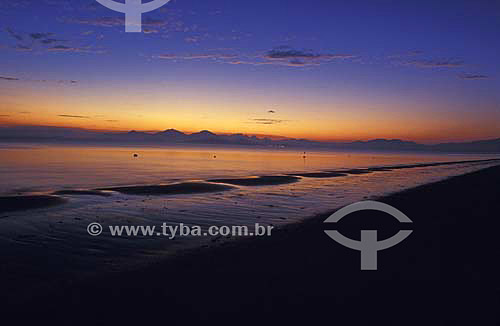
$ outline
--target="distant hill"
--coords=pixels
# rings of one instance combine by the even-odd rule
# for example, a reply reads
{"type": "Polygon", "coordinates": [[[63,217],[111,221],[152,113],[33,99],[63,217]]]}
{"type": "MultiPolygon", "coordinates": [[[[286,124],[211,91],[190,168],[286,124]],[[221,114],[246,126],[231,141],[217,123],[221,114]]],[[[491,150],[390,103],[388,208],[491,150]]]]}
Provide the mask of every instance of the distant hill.
{"type": "Polygon", "coordinates": [[[500,138],[498,139],[477,141],[464,143],[446,143],[430,146],[434,151],[451,152],[473,152],[496,153],[500,153],[500,138]]]}
{"type": "Polygon", "coordinates": [[[487,140],[457,143],[447,143],[432,145],[427,145],[396,139],[377,139],[366,141],[344,142],[320,142],[303,139],[287,138],[276,140],[265,137],[248,136],[243,134],[219,135],[207,130],[189,134],[173,129],[153,133],[133,131],[122,133],[117,133],[83,130],[85,129],[38,126],[16,126],[14,127],[0,127],[0,142],[60,143],[96,144],[117,145],[158,145],[181,144],[257,146],[283,148],[299,148],[370,151],[417,151],[463,153],[500,153],[500,139],[487,140]]]}

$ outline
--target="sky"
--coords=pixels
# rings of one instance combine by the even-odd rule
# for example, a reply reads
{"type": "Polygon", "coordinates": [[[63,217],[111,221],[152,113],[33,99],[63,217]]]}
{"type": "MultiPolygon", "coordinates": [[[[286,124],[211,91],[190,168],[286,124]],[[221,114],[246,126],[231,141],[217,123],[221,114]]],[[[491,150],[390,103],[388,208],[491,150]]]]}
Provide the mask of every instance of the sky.
{"type": "Polygon", "coordinates": [[[74,127],[96,130],[125,131],[129,130],[156,131],[172,128],[189,133],[206,129],[218,133],[243,133],[251,135],[270,135],[326,141],[343,141],[394,138],[428,143],[500,138],[500,68],[499,62],[500,1],[408,1],[262,0],[246,1],[224,0],[172,0],[161,8],[143,15],[143,33],[125,33],[124,14],[110,10],[94,0],[0,0],[0,126],[35,125],[74,127]]]}

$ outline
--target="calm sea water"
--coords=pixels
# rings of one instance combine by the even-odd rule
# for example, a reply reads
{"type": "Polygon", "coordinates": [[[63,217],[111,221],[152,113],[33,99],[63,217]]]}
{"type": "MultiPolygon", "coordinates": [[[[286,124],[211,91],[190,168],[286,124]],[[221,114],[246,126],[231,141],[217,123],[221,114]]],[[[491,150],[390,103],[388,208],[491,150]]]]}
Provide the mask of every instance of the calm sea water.
{"type": "MultiPolygon", "coordinates": [[[[63,189],[90,188],[124,185],[133,185],[167,183],[190,180],[199,180],[224,177],[235,177],[329,170],[345,168],[357,168],[388,165],[482,159],[490,156],[472,155],[435,155],[391,153],[307,152],[305,159],[303,152],[286,150],[203,148],[131,148],[93,147],[20,146],[9,147],[4,145],[0,150],[0,195],[40,193],[63,189]],[[132,154],[139,154],[136,159],[132,154]]],[[[391,183],[385,185],[390,189],[391,183]]]]}
{"type": "MultiPolygon", "coordinates": [[[[69,195],[67,204],[55,207],[0,214],[0,249],[8,257],[16,257],[10,266],[8,258],[4,268],[16,270],[33,267],[33,252],[43,252],[43,257],[51,257],[51,261],[57,261],[65,272],[81,273],[118,269],[128,265],[154,260],[184,248],[211,243],[209,238],[177,238],[173,240],[155,237],[117,238],[105,233],[98,237],[92,237],[87,234],[87,224],[97,221],[103,225],[153,225],[182,223],[200,225],[206,228],[212,225],[253,225],[257,223],[277,226],[297,221],[362,199],[371,198],[480,169],[496,163],[465,163],[461,164],[395,170],[324,179],[306,178],[292,184],[251,187],[240,186],[229,191],[201,194],[158,196],[135,196],[116,193],[109,197],[69,195]]],[[[3,146],[0,150],[0,195],[6,196],[47,193],[64,189],[87,189],[123,185],[150,185],[216,178],[256,176],[418,163],[485,159],[493,156],[469,155],[436,155],[396,153],[306,152],[286,150],[203,148],[120,148],[103,147],[3,146]]],[[[46,268],[48,280],[54,276],[53,271],[42,258],[36,260],[40,273],[46,268]]]]}

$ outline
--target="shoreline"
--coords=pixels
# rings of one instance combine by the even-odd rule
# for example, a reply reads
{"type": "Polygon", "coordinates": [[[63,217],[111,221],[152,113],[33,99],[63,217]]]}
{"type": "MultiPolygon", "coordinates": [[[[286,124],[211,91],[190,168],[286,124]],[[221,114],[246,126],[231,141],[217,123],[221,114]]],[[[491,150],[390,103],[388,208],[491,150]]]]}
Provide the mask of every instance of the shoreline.
{"type": "MultiPolygon", "coordinates": [[[[443,324],[451,323],[462,324],[479,320],[490,321],[495,318],[493,306],[498,303],[499,283],[495,276],[500,269],[495,259],[499,245],[495,243],[495,228],[500,222],[493,218],[500,208],[499,198],[500,166],[494,166],[474,172],[399,192],[376,199],[403,210],[414,222],[414,234],[396,247],[379,253],[379,271],[359,271],[359,253],[340,246],[324,234],[324,221],[332,212],[321,214],[281,228],[269,238],[242,239],[207,248],[192,249],[140,269],[107,275],[67,286],[59,291],[36,297],[32,303],[38,305],[36,311],[44,316],[48,313],[61,319],[84,309],[93,309],[102,319],[119,320],[142,316],[154,320],[156,316],[147,316],[147,311],[169,310],[169,320],[182,321],[205,322],[220,315],[236,317],[242,311],[256,311],[275,322],[317,319],[333,308],[338,321],[363,323],[375,320],[390,322],[412,317],[406,324],[421,324],[429,321],[426,317],[415,313],[424,306],[443,324]],[[373,316],[360,315],[355,312],[360,307],[370,310],[373,316]],[[457,307],[467,308],[465,316],[456,316],[457,307]],[[132,311],[133,315],[120,315],[120,311],[132,311]],[[469,222],[470,215],[482,221],[469,222]],[[283,311],[285,315],[276,315],[273,311],[283,311]],[[61,314],[60,307],[67,309],[61,314]],[[71,298],[69,306],[66,298],[71,298]],[[405,286],[409,291],[402,291],[405,286]]],[[[392,230],[395,226],[382,218],[382,225],[392,230]]],[[[362,223],[352,223],[358,229],[362,223]]]]}
{"type": "Polygon", "coordinates": [[[20,211],[53,206],[59,205],[70,201],[72,196],[89,196],[112,197],[113,193],[121,193],[127,195],[135,195],[139,196],[195,194],[233,190],[237,187],[254,187],[276,185],[284,185],[310,179],[327,179],[360,175],[376,172],[389,172],[396,170],[467,164],[494,163],[500,161],[500,158],[490,158],[489,159],[458,161],[449,161],[391,165],[378,165],[369,167],[331,170],[326,169],[320,170],[313,170],[306,172],[280,173],[273,175],[253,175],[236,177],[210,178],[203,180],[182,180],[167,184],[160,183],[154,184],[145,184],[110,186],[87,189],[77,188],[73,189],[67,188],[43,192],[29,193],[23,193],[19,192],[15,195],[0,195],[0,214],[15,211],[20,211]],[[23,201],[23,205],[18,204],[23,201]]]}

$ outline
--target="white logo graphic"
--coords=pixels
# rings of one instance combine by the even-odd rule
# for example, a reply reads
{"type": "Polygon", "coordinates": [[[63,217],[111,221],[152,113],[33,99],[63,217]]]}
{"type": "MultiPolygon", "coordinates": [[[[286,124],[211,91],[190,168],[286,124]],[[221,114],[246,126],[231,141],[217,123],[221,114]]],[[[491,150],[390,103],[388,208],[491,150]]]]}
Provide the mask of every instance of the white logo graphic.
{"type": "MultiPolygon", "coordinates": [[[[333,230],[325,230],[325,233],[334,240],[344,246],[361,252],[361,270],[377,270],[377,255],[378,251],[387,249],[392,247],[404,240],[413,232],[409,230],[401,230],[390,238],[380,241],[377,240],[377,230],[361,230],[361,241],[354,240],[343,236],[340,232],[333,230]]],[[[402,223],[413,223],[404,213],[393,207],[384,203],[373,201],[362,201],[347,206],[337,211],[324,221],[326,223],[335,223],[345,216],[358,211],[369,210],[375,210],[384,212],[392,216],[402,223]]]]}
{"type": "Polygon", "coordinates": [[[154,0],[143,4],[141,0],[125,0],[125,3],[121,3],[110,0],[95,0],[102,5],[114,11],[125,13],[125,20],[126,32],[142,32],[142,14],[148,12],[155,10],[167,4],[171,0],[154,0]]]}

